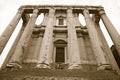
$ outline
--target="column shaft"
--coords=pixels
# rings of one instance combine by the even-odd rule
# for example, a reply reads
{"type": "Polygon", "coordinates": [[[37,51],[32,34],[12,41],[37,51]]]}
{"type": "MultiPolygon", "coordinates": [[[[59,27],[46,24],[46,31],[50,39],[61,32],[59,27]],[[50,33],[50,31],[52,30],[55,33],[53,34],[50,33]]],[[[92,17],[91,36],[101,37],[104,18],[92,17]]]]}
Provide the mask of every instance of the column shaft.
{"type": "MultiPolygon", "coordinates": [[[[77,36],[78,34],[78,43],[80,56],[81,62],[83,64],[87,64],[88,63],[88,59],[86,54],[85,45],[83,38],[83,37],[82,33],[78,33],[77,36]]],[[[75,26],[76,25],[77,26],[81,26],[78,28],[82,29],[81,28],[82,25],[83,26],[80,22],[78,18],[79,13],[78,15],[78,13],[74,13],[75,26]]]]}
{"type": "Polygon", "coordinates": [[[21,18],[24,11],[25,10],[19,9],[12,21],[10,23],[0,37],[0,54],[1,54],[4,48],[12,34],[17,25],[21,18]]]}
{"type": "MultiPolygon", "coordinates": [[[[100,26],[98,22],[97,23],[95,19],[94,21],[94,24],[96,27],[101,40],[102,44],[102,46],[106,55],[106,57],[108,57],[109,62],[111,65],[113,69],[115,69],[120,75],[120,70],[113,55],[111,50],[110,49],[106,40],[100,28],[100,26]]],[[[93,16],[93,18],[98,18],[94,16],[93,16]]]]}
{"type": "Polygon", "coordinates": [[[52,7],[49,11],[48,18],[48,20],[46,20],[46,28],[44,34],[43,41],[42,39],[41,49],[39,53],[38,59],[38,63],[37,67],[40,68],[50,68],[50,63],[54,62],[53,61],[51,56],[53,52],[53,33],[54,19],[54,15],[55,11],[52,7]]]}
{"type": "Polygon", "coordinates": [[[23,22],[23,24],[14,42],[15,43],[13,43],[11,48],[10,49],[9,53],[8,53],[6,58],[3,63],[1,68],[5,68],[7,63],[8,63],[13,54],[17,44],[23,32],[26,25],[27,24],[23,22]]]}
{"type": "Polygon", "coordinates": [[[14,63],[21,64],[23,57],[24,51],[25,53],[25,48],[26,48],[29,40],[31,36],[33,29],[35,25],[36,20],[38,15],[38,11],[39,13],[38,9],[35,9],[33,12],[33,14],[28,23],[19,41],[17,45],[11,60],[10,63],[14,63]]]}
{"type": "Polygon", "coordinates": [[[93,50],[97,61],[98,65],[100,65],[100,66],[104,64],[108,64],[105,58],[104,53],[100,45],[99,39],[97,35],[97,32],[91,18],[90,17],[89,12],[86,8],[83,12],[84,18],[85,16],[86,25],[88,29],[88,31],[92,45],[93,50]]]}
{"type": "Polygon", "coordinates": [[[75,29],[74,18],[73,14],[71,9],[68,9],[67,12],[67,19],[68,33],[68,54],[70,55],[69,58],[70,56],[69,60],[70,58],[69,65],[69,69],[75,69],[78,68],[76,69],[81,68],[80,66],[81,62],[79,52],[78,43],[76,31],[75,29]]]}
{"type": "Polygon", "coordinates": [[[120,57],[120,36],[118,32],[117,32],[115,28],[111,22],[108,18],[107,15],[106,15],[104,10],[102,8],[99,12],[99,13],[104,24],[113,42],[118,52],[118,53],[120,57]]]}

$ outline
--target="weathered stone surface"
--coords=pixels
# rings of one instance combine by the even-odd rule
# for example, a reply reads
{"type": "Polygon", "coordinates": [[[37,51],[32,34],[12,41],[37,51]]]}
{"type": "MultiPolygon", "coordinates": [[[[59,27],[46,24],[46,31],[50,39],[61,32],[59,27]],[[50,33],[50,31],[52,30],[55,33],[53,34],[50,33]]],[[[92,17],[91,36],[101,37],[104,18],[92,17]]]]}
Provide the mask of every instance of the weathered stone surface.
{"type": "Polygon", "coordinates": [[[1,54],[4,48],[12,34],[20,20],[24,11],[23,9],[19,9],[12,21],[10,23],[0,37],[0,54],[1,54]]]}
{"type": "Polygon", "coordinates": [[[23,69],[10,71],[4,72],[4,70],[2,71],[0,71],[0,79],[3,80],[118,80],[120,79],[120,75],[119,77],[115,72],[111,71],[103,70],[105,71],[97,71],[87,70],[89,71],[83,70],[74,69],[72,70],[63,70],[59,69],[55,70],[45,69],[38,69],[32,68],[34,69],[23,69]]]}
{"type": "Polygon", "coordinates": [[[112,39],[113,43],[114,43],[119,55],[120,58],[120,35],[119,34],[111,22],[108,18],[104,10],[102,9],[100,9],[99,12],[99,14],[107,30],[110,35],[110,36],[112,39]]]}
{"type": "Polygon", "coordinates": [[[25,52],[27,46],[32,33],[35,23],[36,19],[37,19],[38,13],[39,12],[38,9],[35,9],[33,12],[33,16],[32,14],[31,18],[26,26],[26,27],[18,43],[16,47],[13,55],[10,61],[10,63],[17,63],[21,64],[23,59],[23,55],[25,52]]]}
{"type": "MultiPolygon", "coordinates": [[[[8,55],[6,55],[10,58],[5,60],[5,63],[9,63],[9,64],[5,65],[4,70],[0,70],[0,79],[3,80],[56,80],[120,80],[120,76],[118,76],[119,72],[119,68],[118,68],[111,51],[110,50],[99,27],[98,23],[100,19],[100,17],[103,18],[103,21],[108,28],[112,27],[114,27],[110,25],[110,22],[104,13],[98,10],[103,9],[103,8],[99,6],[98,7],[94,6],[61,6],[47,5],[45,6],[22,6],[21,9],[24,9],[24,13],[22,15],[20,14],[17,15],[17,18],[21,18],[19,17],[22,16],[23,22],[23,26],[21,30],[8,55]],[[45,15],[43,21],[40,25],[36,25],[35,23],[37,18],[40,13],[42,13],[45,15]],[[81,13],[85,16],[86,26],[84,26],[79,22],[78,17],[79,13],[81,13]],[[90,14],[94,15],[98,15],[99,17],[99,18],[93,18],[90,14]],[[30,18],[30,16],[32,12],[32,16],[30,18]],[[10,54],[15,53],[12,55],[10,54]],[[10,60],[10,63],[8,61],[10,60]]],[[[14,24],[11,26],[17,26],[16,25],[18,21],[16,18],[14,22],[14,19],[11,24],[14,24]]],[[[111,29],[107,31],[109,31],[110,35],[112,34],[113,37],[116,38],[115,36],[116,34],[118,38],[118,33],[110,33],[111,29]]],[[[117,43],[117,49],[119,46],[119,41],[115,41],[118,39],[115,39],[114,41],[115,43],[115,47],[117,43]]],[[[9,37],[12,33],[13,27],[10,31],[10,35],[7,36],[7,32],[4,37],[9,38],[9,37]]]]}
{"type": "Polygon", "coordinates": [[[97,37],[97,32],[94,25],[92,20],[89,14],[89,12],[86,8],[83,12],[85,18],[87,29],[88,27],[88,31],[92,45],[93,50],[97,61],[98,65],[105,64],[110,64],[108,63],[107,63],[106,59],[104,55],[104,53],[101,47],[98,36],[97,37]]]}
{"type": "MultiPolygon", "coordinates": [[[[119,66],[118,68],[119,63],[118,65],[117,63],[114,56],[112,55],[114,55],[110,49],[104,36],[101,29],[100,30],[100,26],[99,23],[97,19],[100,18],[98,15],[93,15],[92,18],[93,21],[95,26],[96,26],[96,27],[98,34],[98,35],[100,39],[99,38],[100,41],[105,54],[104,53],[105,57],[106,55],[107,63],[108,61],[111,66],[111,68],[115,69],[115,70],[119,72],[117,73],[120,73],[119,70],[119,66]]],[[[118,57],[119,57],[119,56],[118,55],[118,57]]]]}
{"type": "Polygon", "coordinates": [[[80,64],[81,64],[81,61],[79,52],[78,43],[77,36],[75,28],[74,19],[75,21],[73,14],[72,13],[72,9],[68,9],[67,12],[67,19],[68,33],[68,51],[70,60],[69,61],[69,69],[78,69],[82,68],[80,64]]]}
{"type": "Polygon", "coordinates": [[[52,61],[52,57],[53,43],[53,31],[54,19],[54,15],[55,11],[53,8],[49,10],[48,19],[47,17],[46,15],[44,20],[45,20],[47,21],[43,21],[46,22],[46,28],[42,42],[41,46],[41,50],[40,50],[38,59],[38,63],[37,67],[40,68],[50,68],[49,64],[50,66],[50,63],[54,62],[52,61]],[[45,19],[47,18],[47,20],[45,19]]]}

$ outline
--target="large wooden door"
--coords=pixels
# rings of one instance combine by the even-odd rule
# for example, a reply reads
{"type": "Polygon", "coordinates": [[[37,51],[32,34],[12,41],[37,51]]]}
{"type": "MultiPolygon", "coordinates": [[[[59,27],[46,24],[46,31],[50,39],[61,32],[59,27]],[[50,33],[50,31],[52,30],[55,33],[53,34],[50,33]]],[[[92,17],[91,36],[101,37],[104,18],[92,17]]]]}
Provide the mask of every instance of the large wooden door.
{"type": "Polygon", "coordinates": [[[65,61],[65,52],[64,47],[56,47],[56,63],[64,63],[65,61]]]}

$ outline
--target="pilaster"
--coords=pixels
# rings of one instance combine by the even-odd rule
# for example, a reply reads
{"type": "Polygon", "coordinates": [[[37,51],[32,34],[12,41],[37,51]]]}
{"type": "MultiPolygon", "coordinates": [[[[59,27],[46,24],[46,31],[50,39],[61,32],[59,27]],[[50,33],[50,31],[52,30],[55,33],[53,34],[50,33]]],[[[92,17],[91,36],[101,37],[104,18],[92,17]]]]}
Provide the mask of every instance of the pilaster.
{"type": "Polygon", "coordinates": [[[89,64],[88,57],[86,56],[88,56],[85,49],[85,45],[83,37],[83,34],[82,33],[78,33],[78,38],[79,50],[81,62],[83,64],[89,64]]]}

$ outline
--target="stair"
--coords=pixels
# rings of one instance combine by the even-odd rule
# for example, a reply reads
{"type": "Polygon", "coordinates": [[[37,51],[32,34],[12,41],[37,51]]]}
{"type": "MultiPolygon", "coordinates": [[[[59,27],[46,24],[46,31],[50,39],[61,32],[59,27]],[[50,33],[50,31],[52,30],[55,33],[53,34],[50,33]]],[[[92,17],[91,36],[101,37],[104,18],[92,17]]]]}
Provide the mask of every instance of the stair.
{"type": "Polygon", "coordinates": [[[64,69],[46,69],[30,68],[21,68],[23,69],[14,70],[10,71],[12,70],[1,70],[0,73],[0,80],[120,80],[120,76],[119,76],[113,71],[105,70],[97,71],[93,70],[95,71],[87,70],[80,70],[76,69],[72,70],[64,69]]]}

